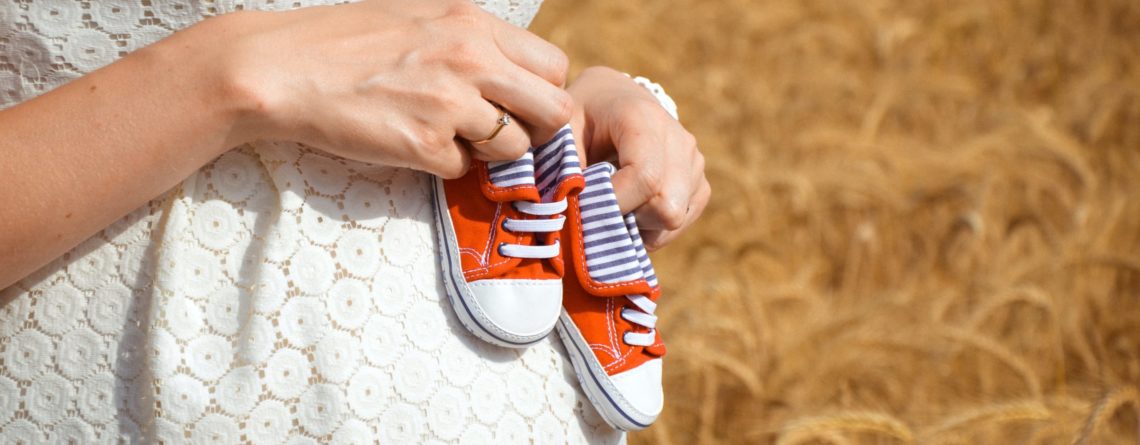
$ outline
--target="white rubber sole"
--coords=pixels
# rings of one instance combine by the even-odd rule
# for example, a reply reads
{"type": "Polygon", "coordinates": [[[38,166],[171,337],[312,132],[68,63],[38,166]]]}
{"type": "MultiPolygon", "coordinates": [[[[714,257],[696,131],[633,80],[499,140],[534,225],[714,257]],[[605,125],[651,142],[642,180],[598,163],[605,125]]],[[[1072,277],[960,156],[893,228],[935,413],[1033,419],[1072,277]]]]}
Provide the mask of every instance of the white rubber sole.
{"type": "Polygon", "coordinates": [[[600,415],[611,426],[622,431],[636,431],[648,428],[656,419],[658,414],[648,414],[639,411],[624,397],[594,355],[590,347],[568,314],[564,310],[557,325],[559,336],[564,344],[578,380],[586,395],[600,415]]]}
{"type": "Polygon", "coordinates": [[[526,348],[546,338],[554,328],[553,324],[545,331],[530,335],[521,335],[506,331],[494,323],[480,305],[474,295],[464,276],[454,229],[443,188],[443,180],[434,176],[433,185],[434,207],[437,225],[437,236],[440,248],[445,289],[457,317],[466,328],[480,339],[493,344],[510,348],[526,348]]]}

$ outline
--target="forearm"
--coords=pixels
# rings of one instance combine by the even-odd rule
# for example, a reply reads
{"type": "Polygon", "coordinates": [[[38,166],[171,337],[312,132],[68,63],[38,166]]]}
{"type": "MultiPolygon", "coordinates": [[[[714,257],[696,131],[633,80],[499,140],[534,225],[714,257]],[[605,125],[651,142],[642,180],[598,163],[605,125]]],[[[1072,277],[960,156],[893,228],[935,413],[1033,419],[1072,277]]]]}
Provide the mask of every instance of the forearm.
{"type": "Polygon", "coordinates": [[[212,28],[207,31],[191,28],[37,98],[0,112],[0,259],[0,290],[6,287],[60,255],[140,205],[170,189],[207,162],[242,141],[243,134],[235,129],[243,108],[210,58],[215,46],[224,42],[225,26],[201,24],[212,28]]]}

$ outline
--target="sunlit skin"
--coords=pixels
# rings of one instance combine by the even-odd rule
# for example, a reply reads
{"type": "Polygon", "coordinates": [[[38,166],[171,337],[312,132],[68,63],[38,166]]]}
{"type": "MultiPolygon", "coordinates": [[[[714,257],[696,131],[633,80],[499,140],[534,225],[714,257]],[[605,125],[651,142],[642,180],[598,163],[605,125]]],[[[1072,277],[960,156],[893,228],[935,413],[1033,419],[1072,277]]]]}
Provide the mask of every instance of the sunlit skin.
{"type": "Polygon", "coordinates": [[[659,249],[674,239],[701,215],[710,198],[711,189],[705,174],[705,162],[694,137],[658,103],[653,95],[620,72],[604,67],[593,67],[583,71],[568,89],[575,100],[576,110],[572,124],[580,129],[578,137],[588,159],[601,160],[616,157],[620,169],[613,177],[615,191],[623,214],[635,211],[647,247],[651,250],[659,249]]]}
{"type": "MultiPolygon", "coordinates": [[[[208,19],[53,91],[0,112],[0,150],[5,160],[0,167],[0,288],[5,288],[151,199],[157,197],[224,152],[243,143],[261,139],[297,141],[357,161],[413,168],[453,179],[465,173],[472,159],[509,160],[518,158],[528,146],[545,141],[577,112],[591,114],[592,94],[610,94],[611,90],[584,88],[592,83],[585,75],[569,93],[564,88],[568,62],[561,50],[533,34],[493,17],[466,0],[402,1],[379,0],[282,12],[241,12],[208,19]],[[494,128],[499,112],[489,100],[507,108],[516,120],[487,144],[472,145],[464,141],[484,139],[494,128]]],[[[682,205],[661,198],[661,190],[650,188],[654,193],[631,193],[622,197],[623,210],[641,209],[671,229],[683,228],[673,210],[682,205]]],[[[617,141],[623,160],[646,157],[649,138],[639,137],[599,141],[598,147],[617,141]]],[[[622,90],[644,102],[646,94],[626,78],[622,90]]],[[[660,184],[691,177],[660,168],[660,184]]],[[[592,120],[613,128],[630,117],[599,117],[592,120]]],[[[704,203],[697,205],[685,205],[693,219],[704,203]]],[[[660,128],[672,135],[678,123],[660,128]]]]}

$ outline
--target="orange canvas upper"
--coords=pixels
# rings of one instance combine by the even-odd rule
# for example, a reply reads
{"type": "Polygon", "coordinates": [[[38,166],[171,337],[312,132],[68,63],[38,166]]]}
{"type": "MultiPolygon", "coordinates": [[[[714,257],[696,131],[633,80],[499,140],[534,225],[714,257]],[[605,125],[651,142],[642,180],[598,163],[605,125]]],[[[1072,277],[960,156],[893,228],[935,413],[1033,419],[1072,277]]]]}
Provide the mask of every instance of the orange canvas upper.
{"type": "MultiPolygon", "coordinates": [[[[444,181],[444,189],[460,255],[465,278],[469,281],[493,278],[502,279],[560,279],[563,273],[562,257],[554,257],[550,261],[505,257],[500,254],[498,246],[503,243],[528,245],[553,244],[561,239],[560,231],[543,236],[526,232],[518,233],[505,230],[502,225],[506,218],[519,219],[533,219],[537,217],[520,212],[511,203],[515,201],[540,202],[539,192],[534,185],[522,185],[504,188],[496,186],[490,181],[487,162],[474,161],[471,170],[461,178],[444,181]]],[[[581,189],[583,182],[579,174],[558,184],[553,199],[563,199],[581,189]]]]}
{"type": "Polygon", "coordinates": [[[611,284],[594,281],[586,269],[582,224],[576,197],[571,197],[567,214],[568,220],[565,229],[563,255],[566,261],[574,267],[567,267],[563,285],[563,307],[590,346],[592,351],[610,376],[639,366],[649,360],[663,356],[667,352],[658,331],[654,344],[647,346],[633,346],[622,341],[623,334],[628,331],[641,333],[648,332],[647,328],[628,322],[620,316],[623,307],[633,307],[624,296],[634,294],[644,295],[655,301],[660,297],[660,288],[651,286],[643,279],[611,284]]]}

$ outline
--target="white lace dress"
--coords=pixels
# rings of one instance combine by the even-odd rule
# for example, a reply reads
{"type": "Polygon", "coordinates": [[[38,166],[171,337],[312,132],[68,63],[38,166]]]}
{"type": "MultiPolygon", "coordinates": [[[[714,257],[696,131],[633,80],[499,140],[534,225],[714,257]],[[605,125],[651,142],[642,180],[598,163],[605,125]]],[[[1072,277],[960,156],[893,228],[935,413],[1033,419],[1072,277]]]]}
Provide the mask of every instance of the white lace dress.
{"type": "MultiPolygon", "coordinates": [[[[30,277],[1,292],[0,317],[0,443],[382,443],[546,443],[621,442],[625,437],[607,428],[579,390],[560,344],[552,338],[524,351],[499,349],[473,338],[455,319],[442,288],[425,173],[350,162],[290,142],[248,144],[223,155],[167,194],[145,205],[30,277]]],[[[240,9],[276,9],[308,6],[322,1],[133,0],[0,0],[0,109],[27,100],[208,16],[240,9]]],[[[539,0],[487,0],[483,7],[523,27],[537,11],[539,0]]]]}

